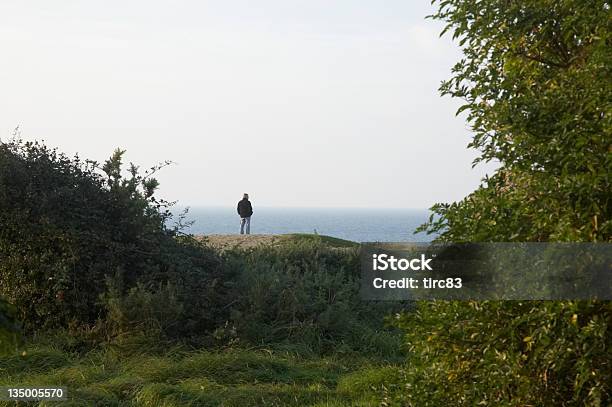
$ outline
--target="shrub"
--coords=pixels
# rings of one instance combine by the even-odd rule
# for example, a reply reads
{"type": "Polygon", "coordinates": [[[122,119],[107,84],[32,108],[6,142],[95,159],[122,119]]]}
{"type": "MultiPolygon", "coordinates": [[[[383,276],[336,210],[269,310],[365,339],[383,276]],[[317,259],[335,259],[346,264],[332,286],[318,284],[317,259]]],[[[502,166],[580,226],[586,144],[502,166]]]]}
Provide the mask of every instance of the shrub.
{"type": "MultiPolygon", "coordinates": [[[[434,18],[444,21],[463,47],[465,57],[453,69],[453,77],[441,85],[441,93],[461,98],[474,134],[471,146],[481,150],[479,161],[497,159],[501,167],[475,191],[459,202],[434,205],[431,221],[421,229],[440,234],[440,241],[468,242],[555,241],[610,242],[612,229],[610,197],[612,165],[610,150],[610,83],[611,37],[609,31],[610,4],[604,1],[571,1],[472,2],[461,0],[443,0],[434,18]]],[[[593,301],[523,302],[442,302],[420,303],[418,313],[402,315],[396,324],[404,329],[409,350],[406,385],[411,387],[405,392],[396,394],[398,402],[409,405],[608,405],[612,399],[612,310],[610,302],[593,301]]]]}
{"type": "MultiPolygon", "coordinates": [[[[183,307],[183,311],[174,316],[181,318],[176,327],[165,329],[166,321],[159,321],[161,331],[196,335],[211,329],[227,318],[216,314],[222,307],[223,285],[220,281],[220,260],[214,252],[190,237],[180,237],[179,230],[166,226],[171,217],[168,203],[153,196],[158,182],[150,176],[162,166],[155,166],[143,174],[132,164],[125,178],[122,167],[122,151],[118,150],[102,165],[78,157],[70,158],[40,143],[13,140],[0,145],[0,283],[0,293],[15,305],[27,332],[56,327],[91,325],[110,314],[113,318],[114,329],[124,329],[130,317],[135,317],[138,311],[128,311],[126,307],[136,304],[144,308],[161,299],[167,299],[171,287],[176,309],[183,307]],[[109,277],[114,281],[113,290],[106,292],[109,277]]],[[[156,310],[150,314],[162,317],[156,310]]],[[[139,324],[137,318],[129,324],[139,324]]]]}
{"type": "Polygon", "coordinates": [[[399,353],[397,335],[383,325],[382,315],[404,305],[369,302],[362,301],[359,296],[359,248],[333,248],[318,239],[293,239],[274,247],[259,247],[245,250],[235,249],[225,253],[224,258],[230,274],[235,275],[231,320],[237,336],[252,343],[298,343],[316,351],[344,351],[359,350],[389,355],[399,353]]]}
{"type": "Polygon", "coordinates": [[[464,405],[484,404],[489,405],[595,405],[609,398],[612,370],[610,366],[610,351],[612,343],[609,327],[612,323],[612,305],[608,302],[539,302],[492,301],[488,302],[438,302],[422,303],[417,313],[403,315],[396,323],[405,330],[409,356],[406,381],[412,388],[397,398],[410,405],[436,406],[441,404],[464,405]]]}

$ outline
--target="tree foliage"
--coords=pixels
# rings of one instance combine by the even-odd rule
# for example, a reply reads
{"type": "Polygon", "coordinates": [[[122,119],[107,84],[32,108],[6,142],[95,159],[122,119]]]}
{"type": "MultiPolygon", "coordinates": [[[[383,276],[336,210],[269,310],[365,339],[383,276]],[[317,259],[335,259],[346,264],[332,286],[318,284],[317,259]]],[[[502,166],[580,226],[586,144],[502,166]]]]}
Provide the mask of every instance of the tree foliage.
{"type": "MultiPolygon", "coordinates": [[[[465,111],[475,137],[470,145],[482,152],[476,162],[491,160],[499,161],[499,169],[461,202],[434,205],[431,221],[420,229],[439,233],[441,241],[569,241],[610,242],[612,234],[610,198],[612,165],[611,91],[612,47],[610,2],[567,0],[485,1],[441,0],[433,18],[447,22],[446,28],[461,45],[465,57],[452,69],[452,78],[441,85],[441,93],[465,100],[458,113],[465,111]]],[[[411,352],[407,375],[409,390],[397,398],[408,405],[606,405],[612,401],[612,305],[608,302],[438,302],[421,304],[418,313],[400,316],[396,323],[407,331],[406,342],[411,352]]]]}
{"type": "Polygon", "coordinates": [[[465,57],[453,67],[453,77],[441,85],[441,94],[463,99],[465,103],[458,111],[465,111],[475,137],[469,146],[482,151],[476,161],[497,160],[501,168],[477,190],[458,203],[436,205],[432,210],[441,217],[427,225],[430,231],[442,232],[442,239],[456,241],[609,241],[612,232],[610,196],[612,165],[612,128],[611,124],[612,62],[610,27],[610,3],[605,1],[439,1],[439,11],[432,17],[448,22],[447,28],[462,45],[465,57]]]}

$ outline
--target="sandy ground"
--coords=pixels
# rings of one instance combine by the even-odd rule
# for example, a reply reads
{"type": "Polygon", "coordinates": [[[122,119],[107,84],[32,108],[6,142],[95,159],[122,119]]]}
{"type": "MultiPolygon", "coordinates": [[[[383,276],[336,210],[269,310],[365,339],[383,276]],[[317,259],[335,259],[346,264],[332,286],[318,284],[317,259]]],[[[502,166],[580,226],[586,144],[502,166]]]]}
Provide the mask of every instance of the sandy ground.
{"type": "Polygon", "coordinates": [[[259,234],[245,235],[233,234],[235,235],[204,235],[198,236],[198,238],[205,239],[211,246],[222,249],[233,248],[237,247],[240,248],[249,248],[261,245],[274,245],[288,238],[288,236],[280,235],[263,235],[259,234]]]}

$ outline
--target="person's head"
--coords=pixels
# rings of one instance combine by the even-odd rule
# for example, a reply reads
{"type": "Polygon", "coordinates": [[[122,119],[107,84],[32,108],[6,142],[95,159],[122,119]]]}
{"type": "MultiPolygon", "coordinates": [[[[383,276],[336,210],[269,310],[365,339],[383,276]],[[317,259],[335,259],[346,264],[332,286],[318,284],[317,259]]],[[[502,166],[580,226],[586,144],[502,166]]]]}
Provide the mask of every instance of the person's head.
{"type": "Polygon", "coordinates": [[[250,196],[246,193],[243,194],[243,199],[248,199],[249,197],[250,196]]]}

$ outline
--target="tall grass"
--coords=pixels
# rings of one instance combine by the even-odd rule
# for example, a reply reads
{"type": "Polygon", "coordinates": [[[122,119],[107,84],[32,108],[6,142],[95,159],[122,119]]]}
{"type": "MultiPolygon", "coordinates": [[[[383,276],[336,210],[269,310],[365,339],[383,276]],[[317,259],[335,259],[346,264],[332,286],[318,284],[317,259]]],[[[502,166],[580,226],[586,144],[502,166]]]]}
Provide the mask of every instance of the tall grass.
{"type": "MultiPolygon", "coordinates": [[[[399,371],[399,367],[355,355],[304,358],[270,350],[249,350],[233,349],[213,351],[170,349],[163,355],[142,353],[125,355],[109,350],[94,350],[79,355],[45,345],[34,345],[26,354],[13,356],[0,360],[0,386],[66,386],[69,399],[61,405],[75,406],[92,405],[117,406],[365,406],[376,404],[385,397],[380,388],[384,377],[391,377],[399,371]],[[374,387],[367,384],[371,377],[374,387]]],[[[52,404],[40,401],[39,406],[52,404]]],[[[9,402],[0,405],[16,405],[9,402]]]]}

